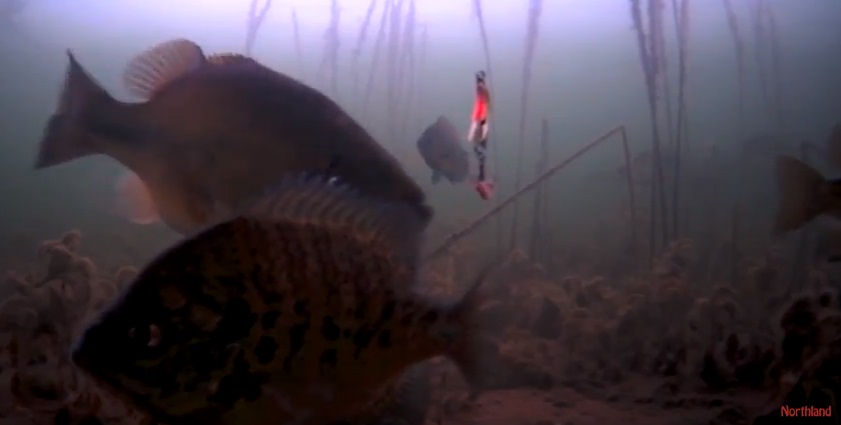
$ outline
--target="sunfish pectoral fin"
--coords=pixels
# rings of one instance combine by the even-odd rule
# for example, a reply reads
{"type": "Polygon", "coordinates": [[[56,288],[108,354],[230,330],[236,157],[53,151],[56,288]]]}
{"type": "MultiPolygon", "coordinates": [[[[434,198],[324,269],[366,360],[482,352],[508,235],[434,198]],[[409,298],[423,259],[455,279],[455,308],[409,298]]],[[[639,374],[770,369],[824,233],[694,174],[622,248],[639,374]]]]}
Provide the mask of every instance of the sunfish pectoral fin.
{"type": "Polygon", "coordinates": [[[136,56],[129,64],[123,76],[123,81],[126,88],[131,94],[141,99],[148,100],[161,88],[173,80],[205,64],[206,59],[201,47],[194,42],[184,39],[174,39],[159,44],[136,56]]]}
{"type": "Polygon", "coordinates": [[[93,136],[88,131],[85,120],[92,115],[92,111],[116,102],[84,69],[78,62],[72,52],[67,51],[69,63],[66,72],[64,84],[56,111],[49,120],[41,140],[34,167],[37,169],[50,167],[82,157],[101,152],[93,136]]]}
{"type": "Polygon", "coordinates": [[[117,181],[116,188],[116,212],[133,223],[145,225],[154,223],[160,221],[160,216],[149,189],[136,173],[128,172],[117,181]]]}

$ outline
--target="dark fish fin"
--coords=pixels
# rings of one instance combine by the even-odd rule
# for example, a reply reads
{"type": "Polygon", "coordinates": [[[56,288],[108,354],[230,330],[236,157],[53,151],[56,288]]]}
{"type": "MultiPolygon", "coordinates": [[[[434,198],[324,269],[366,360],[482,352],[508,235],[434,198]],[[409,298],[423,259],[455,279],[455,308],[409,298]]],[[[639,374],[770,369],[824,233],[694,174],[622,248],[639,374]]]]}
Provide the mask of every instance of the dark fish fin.
{"type": "Polygon", "coordinates": [[[207,63],[211,65],[218,66],[223,66],[237,64],[258,64],[255,60],[247,56],[241,54],[231,53],[224,53],[222,54],[214,54],[207,57],[207,63]]]}
{"type": "Polygon", "coordinates": [[[88,132],[86,120],[93,111],[117,103],[84,69],[78,62],[72,52],[68,50],[67,54],[69,62],[66,72],[64,84],[57,109],[50,119],[41,140],[34,168],[38,169],[46,168],[86,156],[101,153],[94,136],[88,132]]]}
{"type": "Polygon", "coordinates": [[[431,178],[431,182],[433,185],[437,185],[439,183],[441,176],[440,172],[436,170],[433,170],[431,178]]]}
{"type": "Polygon", "coordinates": [[[431,391],[430,378],[431,368],[428,362],[413,365],[402,374],[396,384],[394,400],[386,409],[383,419],[402,420],[408,425],[421,425],[425,424],[428,408],[431,402],[431,391]]]}
{"type": "Polygon", "coordinates": [[[319,174],[308,173],[285,178],[281,183],[267,191],[264,195],[238,212],[245,216],[297,222],[325,228],[340,229],[379,243],[405,260],[414,263],[418,256],[426,220],[417,214],[416,208],[409,204],[383,201],[367,198],[350,186],[335,178],[319,174]]]}
{"type": "Polygon", "coordinates": [[[491,353],[486,350],[493,347],[482,342],[486,341],[482,326],[478,321],[479,316],[478,312],[484,303],[485,299],[482,289],[484,283],[491,271],[495,269],[498,262],[493,262],[480,272],[468,290],[458,303],[452,308],[452,312],[459,322],[460,328],[459,337],[447,354],[455,364],[469,386],[474,396],[482,392],[485,381],[484,376],[488,373],[487,362],[491,353]]]}
{"type": "Polygon", "coordinates": [[[833,128],[827,141],[827,157],[830,164],[835,167],[841,169],[841,122],[838,122],[833,128]]]}
{"type": "Polygon", "coordinates": [[[796,158],[783,154],[776,159],[776,171],[779,199],[775,223],[774,232],[778,234],[797,229],[803,226],[825,211],[822,189],[826,181],[820,172],[796,158]]]}
{"type": "Polygon", "coordinates": [[[206,60],[202,48],[190,40],[182,39],[174,39],[159,44],[138,55],[130,61],[123,76],[124,85],[131,94],[141,99],[148,100],[161,88],[173,80],[205,64],[206,60]]]}
{"type": "Polygon", "coordinates": [[[362,412],[348,422],[355,425],[389,425],[393,424],[410,425],[424,425],[431,399],[430,373],[431,369],[429,362],[422,362],[411,366],[392,382],[388,383],[376,400],[372,403],[362,412]]]}

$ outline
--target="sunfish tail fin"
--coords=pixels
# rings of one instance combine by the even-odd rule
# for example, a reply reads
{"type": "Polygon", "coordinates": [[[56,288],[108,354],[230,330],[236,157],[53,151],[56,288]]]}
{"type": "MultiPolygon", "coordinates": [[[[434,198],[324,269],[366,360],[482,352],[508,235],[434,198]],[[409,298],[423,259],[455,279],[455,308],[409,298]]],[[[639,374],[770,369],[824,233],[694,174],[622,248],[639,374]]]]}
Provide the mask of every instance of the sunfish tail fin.
{"type": "Polygon", "coordinates": [[[85,120],[91,115],[94,110],[110,103],[116,103],[115,99],[108,94],[83,68],[69,49],[67,52],[69,63],[66,73],[64,84],[57,109],[48,122],[40,144],[34,167],[38,169],[50,167],[82,157],[100,153],[95,137],[88,132],[85,120]]]}
{"type": "Polygon", "coordinates": [[[800,228],[825,211],[822,189],[826,181],[820,172],[796,158],[786,155],[778,157],[776,161],[776,173],[779,196],[779,200],[774,229],[775,235],[800,228]]]}
{"type": "Polygon", "coordinates": [[[495,263],[486,267],[479,274],[463,297],[453,308],[452,312],[458,323],[460,331],[459,336],[448,353],[449,358],[454,362],[470,388],[471,395],[475,396],[482,392],[485,386],[485,374],[489,373],[488,360],[493,358],[493,345],[487,343],[486,333],[480,320],[480,309],[484,303],[485,298],[482,289],[483,284],[494,267],[495,263]]]}

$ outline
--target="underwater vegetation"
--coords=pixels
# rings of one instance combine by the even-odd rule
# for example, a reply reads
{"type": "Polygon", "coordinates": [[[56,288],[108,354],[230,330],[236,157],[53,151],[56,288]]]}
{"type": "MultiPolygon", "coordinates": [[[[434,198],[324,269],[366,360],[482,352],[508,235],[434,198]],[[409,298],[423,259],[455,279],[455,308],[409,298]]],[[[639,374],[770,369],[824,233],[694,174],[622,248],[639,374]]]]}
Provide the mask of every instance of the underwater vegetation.
{"type": "MultiPolygon", "coordinates": [[[[592,410],[594,403],[623,406],[623,415],[647,417],[658,424],[670,415],[697,418],[693,423],[744,423],[763,408],[779,413],[774,404],[830,406],[837,385],[841,323],[841,296],[820,271],[814,271],[804,289],[792,294],[775,253],[744,263],[740,285],[693,285],[692,267],[699,259],[692,240],[678,240],[657,258],[653,272],[617,277],[581,272],[556,278],[517,250],[500,263],[485,287],[489,298],[480,315],[494,331],[487,351],[493,354],[493,372],[486,377],[487,392],[475,400],[465,398],[466,389],[449,363],[433,360],[428,420],[446,423],[502,423],[528,402],[537,405],[534,419],[509,423],[537,423],[543,420],[558,421],[580,409],[592,410]]],[[[85,252],[80,231],[70,231],[58,239],[43,242],[27,266],[4,272],[0,356],[3,423],[141,423],[142,416],[94,384],[71,363],[66,354],[85,323],[103,308],[138,272],[132,265],[103,270],[85,252]]],[[[459,250],[456,255],[428,267],[426,292],[443,296],[459,291],[469,267],[469,251],[459,250]]],[[[623,416],[601,417],[591,410],[589,423],[605,419],[619,422],[623,416]]],[[[569,267],[588,260],[566,256],[569,267]]]]}

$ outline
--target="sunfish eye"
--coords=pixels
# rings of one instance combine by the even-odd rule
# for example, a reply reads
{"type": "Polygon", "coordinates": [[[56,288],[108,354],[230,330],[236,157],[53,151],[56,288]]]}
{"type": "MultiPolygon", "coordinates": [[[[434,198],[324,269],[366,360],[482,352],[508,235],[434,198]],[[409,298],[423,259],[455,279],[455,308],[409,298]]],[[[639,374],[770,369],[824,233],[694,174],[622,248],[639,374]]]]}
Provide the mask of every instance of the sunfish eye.
{"type": "Polygon", "coordinates": [[[147,346],[153,348],[159,346],[161,339],[161,330],[156,324],[149,324],[148,327],[132,327],[128,332],[128,338],[136,342],[145,344],[147,346]]]}
{"type": "Polygon", "coordinates": [[[161,340],[161,331],[158,326],[154,324],[150,324],[149,329],[150,337],[148,341],[147,346],[152,347],[156,347],[160,344],[161,340]]]}

